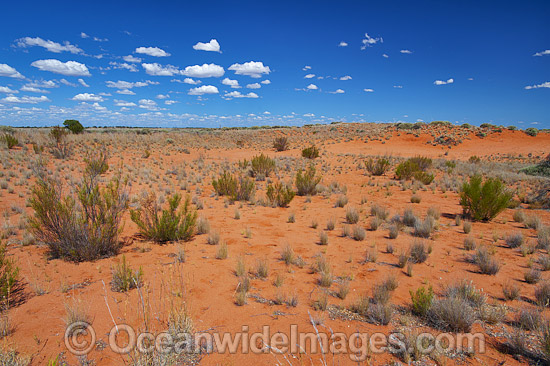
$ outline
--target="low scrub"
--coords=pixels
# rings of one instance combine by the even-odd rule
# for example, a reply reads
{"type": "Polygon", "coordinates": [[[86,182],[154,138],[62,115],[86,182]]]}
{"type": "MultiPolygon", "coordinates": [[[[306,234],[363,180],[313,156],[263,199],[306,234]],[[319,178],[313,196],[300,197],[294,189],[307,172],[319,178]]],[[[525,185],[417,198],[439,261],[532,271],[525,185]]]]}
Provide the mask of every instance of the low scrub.
{"type": "Polygon", "coordinates": [[[425,316],[428,312],[432,304],[434,298],[434,294],[431,286],[428,288],[420,287],[415,291],[410,290],[410,294],[412,303],[412,309],[413,313],[419,316],[425,316]]]}
{"type": "Polygon", "coordinates": [[[459,297],[445,297],[447,298],[435,300],[429,310],[429,318],[437,327],[456,332],[469,332],[476,318],[474,309],[469,305],[467,301],[459,297]]]}
{"type": "Polygon", "coordinates": [[[380,158],[375,160],[371,158],[369,158],[365,163],[365,167],[366,169],[371,175],[376,176],[380,176],[384,175],[389,168],[390,167],[390,163],[388,159],[384,158],[380,158]]]}
{"type": "Polygon", "coordinates": [[[275,150],[279,152],[288,150],[289,148],[289,142],[287,137],[278,137],[274,139],[273,146],[275,150]]]}
{"type": "Polygon", "coordinates": [[[111,287],[113,291],[118,292],[126,292],[134,288],[141,286],[143,279],[143,272],[140,266],[139,270],[134,271],[130,268],[126,262],[125,256],[122,256],[122,262],[115,266],[112,270],[112,278],[111,287]]]}
{"type": "Polygon", "coordinates": [[[212,184],[216,193],[220,196],[228,196],[231,201],[249,201],[253,197],[255,190],[255,185],[253,180],[243,176],[236,177],[225,171],[219,178],[213,180],[212,184]]]}
{"type": "Polygon", "coordinates": [[[5,133],[2,138],[3,141],[5,142],[8,149],[12,149],[19,144],[19,142],[17,138],[8,133],[5,133]]]}
{"type": "Polygon", "coordinates": [[[297,194],[300,196],[311,195],[315,195],[317,186],[321,180],[321,176],[316,176],[316,170],[313,164],[308,167],[308,168],[305,172],[300,169],[297,173],[295,181],[296,186],[297,190],[297,194]]]}
{"type": "Polygon", "coordinates": [[[197,217],[197,212],[191,208],[191,198],[187,196],[183,206],[180,210],[181,195],[175,194],[168,199],[168,207],[164,209],[160,208],[155,194],[152,191],[141,203],[141,209],[130,210],[131,220],[137,224],[140,234],[145,238],[161,243],[180,240],[188,241],[194,236],[197,217]]]}
{"type": "Polygon", "coordinates": [[[280,182],[268,185],[266,194],[267,198],[271,204],[280,207],[288,207],[289,204],[295,196],[296,193],[294,191],[291,187],[280,182]]]}
{"type": "Polygon", "coordinates": [[[503,182],[497,178],[488,178],[484,183],[480,174],[471,177],[469,182],[464,182],[460,194],[460,203],[463,209],[465,215],[476,221],[489,221],[496,217],[502,211],[507,208],[512,198],[512,193],[508,192],[505,187],[503,182]]]}
{"type": "Polygon", "coordinates": [[[29,202],[30,206],[34,211],[34,215],[29,218],[29,230],[37,240],[44,243],[49,247],[51,256],[55,258],[61,258],[74,261],[87,261],[117,254],[121,246],[118,239],[121,229],[122,216],[127,207],[128,196],[125,187],[125,183],[121,182],[120,175],[116,175],[103,189],[99,187],[99,175],[93,173],[90,169],[86,168],[84,175],[80,183],[76,184],[77,197],[65,193],[61,183],[42,172],[33,188],[29,202]]]}
{"type": "Polygon", "coordinates": [[[395,173],[395,177],[400,180],[409,180],[413,178],[421,182],[426,185],[431,183],[434,179],[434,175],[426,171],[432,166],[432,160],[428,158],[419,156],[417,157],[409,158],[409,159],[399,164],[396,169],[395,173]]]}
{"type": "Polygon", "coordinates": [[[253,177],[262,178],[269,177],[270,173],[274,172],[275,166],[275,161],[262,153],[262,154],[256,156],[251,159],[251,172],[253,177]]]}
{"type": "Polygon", "coordinates": [[[314,159],[318,157],[319,157],[319,151],[317,147],[313,145],[311,146],[306,148],[302,150],[302,157],[310,159],[314,159]]]}
{"type": "Polygon", "coordinates": [[[10,301],[10,294],[12,294],[14,286],[18,280],[19,276],[19,268],[17,267],[12,259],[6,258],[6,243],[0,243],[0,304],[4,307],[9,307],[10,301]]]}

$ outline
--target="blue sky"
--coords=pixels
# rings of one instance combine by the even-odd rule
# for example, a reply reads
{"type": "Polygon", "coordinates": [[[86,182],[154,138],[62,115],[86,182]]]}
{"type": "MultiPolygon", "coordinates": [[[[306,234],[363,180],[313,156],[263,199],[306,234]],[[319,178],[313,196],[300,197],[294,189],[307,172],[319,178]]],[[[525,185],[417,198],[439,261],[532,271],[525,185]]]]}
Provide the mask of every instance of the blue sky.
{"type": "Polygon", "coordinates": [[[96,1],[90,2],[34,1],[6,2],[1,5],[0,40],[0,123],[16,126],[36,126],[60,124],[66,119],[79,119],[85,126],[112,125],[175,127],[206,126],[296,125],[337,121],[382,122],[447,120],[457,123],[490,123],[550,129],[550,1],[385,1],[281,1],[271,2],[233,1],[186,2],[180,1],[96,1]]]}

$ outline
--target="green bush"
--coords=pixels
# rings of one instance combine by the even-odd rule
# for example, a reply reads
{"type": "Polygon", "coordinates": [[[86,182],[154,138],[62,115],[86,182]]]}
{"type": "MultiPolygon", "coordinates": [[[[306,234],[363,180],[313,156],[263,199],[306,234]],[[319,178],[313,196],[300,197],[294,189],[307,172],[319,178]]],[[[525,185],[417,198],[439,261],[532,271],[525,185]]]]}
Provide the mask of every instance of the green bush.
{"type": "Polygon", "coordinates": [[[419,181],[426,185],[428,185],[434,180],[434,176],[433,174],[422,171],[418,171],[414,173],[414,176],[415,180],[419,181]]]}
{"type": "Polygon", "coordinates": [[[220,196],[228,196],[233,201],[248,201],[253,197],[255,190],[255,185],[253,180],[243,176],[235,177],[225,171],[220,178],[213,180],[212,184],[216,193],[220,196]]]}
{"type": "Polygon", "coordinates": [[[278,150],[279,152],[288,150],[289,146],[288,138],[286,137],[278,137],[274,139],[273,146],[277,152],[278,150]]]}
{"type": "Polygon", "coordinates": [[[4,140],[9,150],[10,149],[11,149],[18,145],[19,143],[18,139],[8,133],[5,133],[3,136],[3,140],[4,140]]]}
{"type": "Polygon", "coordinates": [[[409,290],[412,302],[412,309],[413,313],[419,316],[425,316],[428,312],[432,304],[434,298],[434,294],[431,286],[427,289],[423,287],[419,287],[416,292],[409,290]]]}
{"type": "Polygon", "coordinates": [[[380,176],[384,174],[389,169],[390,165],[390,163],[388,159],[384,158],[380,158],[375,161],[371,158],[365,162],[365,167],[370,174],[376,176],[380,176]]]}
{"type": "Polygon", "coordinates": [[[319,183],[322,177],[316,177],[316,170],[313,164],[309,166],[307,170],[303,173],[302,169],[298,170],[296,177],[295,184],[296,182],[297,193],[299,196],[312,195],[316,194],[316,187],[319,183]]]}
{"type": "Polygon", "coordinates": [[[319,157],[319,151],[317,147],[313,145],[309,147],[302,150],[302,157],[310,159],[314,159],[318,157],[319,157]]]}
{"type": "Polygon", "coordinates": [[[414,177],[417,180],[425,184],[430,184],[434,178],[433,174],[426,173],[432,164],[432,160],[428,158],[419,156],[408,159],[397,166],[395,173],[396,178],[400,180],[408,180],[414,177]]]}
{"type": "Polygon", "coordinates": [[[79,134],[83,132],[84,130],[84,128],[81,123],[77,120],[65,120],[63,124],[66,128],[74,134],[79,134]]]}
{"type": "Polygon", "coordinates": [[[475,175],[471,177],[469,182],[464,182],[460,194],[460,203],[463,208],[464,214],[468,216],[475,221],[489,221],[496,217],[502,211],[507,208],[512,198],[512,193],[508,192],[505,187],[503,182],[497,178],[489,178],[483,183],[481,175],[475,175]]]}
{"type": "Polygon", "coordinates": [[[290,186],[278,182],[274,184],[269,184],[267,187],[267,191],[266,195],[270,203],[275,205],[279,207],[287,207],[292,200],[296,194],[290,186]]]}
{"type": "Polygon", "coordinates": [[[541,176],[546,177],[550,177],[550,154],[548,154],[548,155],[543,161],[536,165],[524,168],[519,171],[529,175],[541,176]]]}
{"type": "Polygon", "coordinates": [[[54,126],[50,131],[50,136],[54,141],[58,146],[64,139],[67,134],[66,130],[58,126],[54,126]]]}
{"type": "Polygon", "coordinates": [[[123,214],[127,207],[128,194],[125,189],[125,182],[121,184],[120,175],[115,176],[104,188],[100,189],[98,175],[93,175],[87,167],[80,183],[76,184],[77,197],[64,193],[62,183],[40,173],[29,200],[30,207],[34,210],[34,214],[29,220],[29,229],[34,236],[49,247],[51,256],[79,262],[98,259],[118,253],[121,246],[118,239],[121,230],[120,226],[123,214]]]}
{"type": "Polygon", "coordinates": [[[525,129],[524,133],[525,132],[528,135],[534,137],[538,135],[539,131],[538,129],[532,127],[525,129]]]}
{"type": "Polygon", "coordinates": [[[156,195],[152,192],[141,202],[141,208],[137,210],[130,210],[131,220],[137,224],[141,235],[146,238],[160,243],[179,240],[189,241],[194,236],[197,217],[197,212],[191,208],[191,201],[189,196],[187,196],[182,209],[178,211],[178,208],[181,202],[181,195],[175,194],[168,199],[168,208],[161,210],[157,202],[156,195]]]}
{"type": "Polygon", "coordinates": [[[260,155],[253,157],[251,161],[252,175],[256,177],[269,177],[269,174],[274,171],[275,167],[275,161],[262,153],[260,155]]]}
{"type": "Polygon", "coordinates": [[[6,244],[0,242],[0,301],[3,306],[9,306],[10,297],[9,297],[15,284],[18,281],[19,269],[15,264],[13,260],[6,258],[6,250],[7,252],[6,244]]]}
{"type": "Polygon", "coordinates": [[[126,292],[141,285],[143,281],[143,272],[141,267],[135,272],[127,265],[125,256],[123,254],[121,263],[112,268],[112,276],[111,287],[113,291],[118,292],[126,292]]]}

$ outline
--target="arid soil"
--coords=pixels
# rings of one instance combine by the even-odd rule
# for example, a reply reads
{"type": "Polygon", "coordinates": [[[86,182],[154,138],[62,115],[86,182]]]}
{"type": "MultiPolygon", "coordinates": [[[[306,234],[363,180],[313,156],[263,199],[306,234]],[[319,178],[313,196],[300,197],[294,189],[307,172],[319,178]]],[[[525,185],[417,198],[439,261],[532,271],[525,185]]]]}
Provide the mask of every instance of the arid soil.
{"type": "MultiPolygon", "coordinates": [[[[434,135],[453,133],[453,128],[432,128],[412,133],[388,127],[353,124],[285,129],[229,131],[154,131],[140,136],[131,130],[96,131],[68,138],[73,150],[68,159],[55,159],[48,151],[48,130],[18,130],[22,147],[2,151],[1,180],[8,182],[0,191],[0,211],[4,242],[8,242],[8,253],[20,269],[17,298],[5,313],[13,330],[0,342],[31,360],[31,365],[44,365],[58,357],[58,364],[137,365],[134,355],[118,355],[110,350],[108,335],[114,325],[128,324],[140,331],[160,332],[166,329],[171,311],[185,307],[196,332],[238,333],[247,325],[250,333],[261,331],[265,324],[274,332],[289,333],[293,323],[303,332],[315,332],[312,319],[320,332],[366,333],[419,332],[443,332],[428,321],[412,314],[410,290],[432,286],[436,296],[442,296],[446,287],[467,279],[486,296],[486,305],[507,312],[494,325],[477,319],[471,332],[482,332],[487,342],[485,352],[451,352],[422,357],[423,364],[515,365],[544,360],[512,353],[507,345],[518,331],[535,354],[542,354],[540,332],[520,330],[513,322],[519,309],[536,308],[534,293],[537,284],[525,283],[524,274],[547,250],[537,248],[534,253],[522,255],[520,249],[510,249],[505,242],[506,235],[521,232],[527,243],[536,243],[538,231],[512,219],[516,209],[507,209],[491,222],[474,222],[468,235],[455,217],[462,213],[457,190],[473,168],[491,177],[501,174],[527,217],[538,217],[544,226],[550,225],[550,212],[523,200],[545,180],[518,174],[519,168],[536,163],[550,152],[550,134],[544,132],[533,138],[520,131],[489,132],[483,139],[471,131],[462,131],[462,141],[455,146],[432,145],[434,135]],[[119,255],[90,262],[75,263],[49,257],[47,246],[33,241],[25,227],[25,217],[34,215],[27,203],[35,178],[32,171],[33,162],[42,155],[50,172],[66,182],[65,190],[82,175],[84,151],[103,144],[110,153],[108,178],[119,169],[129,178],[130,207],[136,207],[144,192],[152,191],[164,198],[175,192],[192,197],[199,216],[209,221],[210,234],[195,235],[189,242],[159,244],[142,239],[127,212],[120,238],[125,243],[119,255]],[[223,170],[238,171],[238,162],[262,153],[276,159],[277,169],[267,180],[292,182],[298,168],[314,164],[322,179],[320,193],[312,196],[296,196],[286,208],[263,205],[267,181],[256,181],[255,202],[228,202],[225,197],[217,197],[211,183],[223,170]],[[410,228],[405,226],[394,240],[389,238],[390,219],[410,208],[422,220],[431,207],[439,211],[438,227],[426,241],[432,250],[426,262],[399,269],[398,258],[415,239],[410,228]],[[371,296],[374,287],[392,274],[399,283],[390,300],[394,314],[386,326],[355,315],[350,309],[362,295],[371,296]],[[97,336],[96,345],[87,356],[78,358],[67,351],[64,339],[68,309],[78,307],[87,314],[97,336]],[[435,179],[430,185],[394,180],[395,165],[402,159],[420,155],[433,158],[435,179]],[[112,268],[124,258],[132,268],[143,270],[144,284],[125,293],[111,291],[112,268]],[[481,274],[470,258],[474,252],[464,250],[464,239],[472,236],[478,245],[491,247],[502,267],[496,275],[481,274]],[[353,206],[359,213],[359,225],[367,231],[364,241],[342,236],[346,221],[346,210],[353,206]],[[368,156],[391,156],[392,168],[382,176],[369,176],[363,165],[368,156]],[[238,259],[244,260],[251,284],[244,306],[235,304],[240,280],[235,274],[238,259]],[[320,275],[311,269],[322,255],[329,264],[334,279],[329,288],[319,286],[320,275]],[[376,204],[390,211],[377,230],[371,230],[371,207],[376,204]],[[206,243],[213,232],[228,246],[228,259],[216,259],[217,246],[206,243]],[[520,295],[517,300],[505,301],[502,286],[509,282],[519,285],[520,295]],[[304,263],[287,265],[281,260],[281,252],[288,245],[304,263]],[[271,147],[274,137],[286,135],[291,149],[278,153],[271,147]],[[313,160],[301,158],[301,150],[314,142],[322,156],[313,160]],[[256,271],[259,260],[268,262],[268,278],[258,278],[256,271]],[[349,293],[343,300],[336,296],[340,283],[349,283],[349,293]],[[316,310],[315,301],[328,299],[326,310],[316,310]],[[349,200],[344,207],[335,207],[336,200],[343,195],[349,200]],[[292,297],[298,300],[296,306],[275,303],[292,297]],[[328,245],[320,245],[320,231],[328,235],[328,245]],[[39,155],[33,149],[32,142],[46,146],[39,155]],[[335,230],[326,230],[328,220],[335,219],[335,230]],[[444,161],[456,161],[457,167],[450,171],[444,161]],[[482,158],[479,164],[467,162],[474,155],[482,158]],[[420,203],[410,203],[413,193],[421,199],[420,203]],[[186,254],[183,263],[175,256],[182,251],[186,254]],[[275,286],[276,277],[284,279],[282,285],[275,286]],[[374,261],[366,261],[366,253],[376,257],[374,261]]],[[[235,354],[200,354],[192,360],[205,365],[328,365],[408,363],[402,356],[387,353],[371,354],[364,362],[354,362],[348,355],[310,354],[243,353],[240,348],[235,354]]],[[[541,283],[550,279],[548,272],[543,271],[541,283]]],[[[547,307],[542,316],[550,316],[547,307]]]]}

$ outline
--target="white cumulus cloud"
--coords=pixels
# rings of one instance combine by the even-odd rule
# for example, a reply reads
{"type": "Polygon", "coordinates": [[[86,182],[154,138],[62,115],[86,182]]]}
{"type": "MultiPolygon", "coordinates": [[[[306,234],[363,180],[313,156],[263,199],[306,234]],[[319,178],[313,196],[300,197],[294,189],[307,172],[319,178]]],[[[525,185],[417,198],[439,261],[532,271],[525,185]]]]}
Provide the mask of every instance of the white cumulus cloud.
{"type": "Polygon", "coordinates": [[[380,42],[381,43],[383,43],[383,39],[380,37],[373,38],[366,33],[365,32],[365,37],[366,38],[362,39],[362,43],[361,50],[365,50],[366,48],[374,45],[380,42]]]}
{"type": "Polygon", "coordinates": [[[527,86],[524,88],[529,90],[529,89],[546,88],[550,88],[550,82],[546,82],[536,85],[527,86]]]}
{"type": "Polygon", "coordinates": [[[342,41],[339,43],[339,47],[347,47],[348,45],[349,44],[343,41],[342,41]]]}
{"type": "Polygon", "coordinates": [[[251,92],[247,94],[243,94],[238,91],[232,91],[234,92],[226,93],[224,96],[224,98],[228,99],[235,98],[250,98],[255,99],[260,97],[255,93],[251,92]]]}
{"type": "Polygon", "coordinates": [[[0,64],[0,76],[2,76],[14,78],[23,78],[25,77],[21,74],[14,68],[6,64],[0,64]]]}
{"type": "Polygon", "coordinates": [[[315,76],[315,74],[308,74],[304,76],[304,78],[309,79],[314,78],[315,76]]]}
{"type": "Polygon", "coordinates": [[[86,65],[75,61],[71,61],[63,62],[56,59],[47,59],[45,60],[38,60],[31,63],[31,66],[38,68],[39,70],[51,72],[68,76],[89,76],[91,75],[86,65]]]}
{"type": "Polygon", "coordinates": [[[162,49],[157,47],[138,47],[134,52],[136,53],[150,55],[148,56],[161,57],[166,57],[170,56],[170,53],[168,53],[162,49]]]}
{"type": "Polygon", "coordinates": [[[337,89],[336,91],[332,92],[329,93],[336,94],[342,94],[346,92],[342,89],[337,89]]]}
{"type": "Polygon", "coordinates": [[[219,91],[217,87],[210,85],[204,85],[202,86],[190,89],[188,93],[190,95],[196,95],[211,94],[215,94],[219,93],[219,91]]]}
{"type": "Polygon", "coordinates": [[[257,89],[261,88],[261,84],[257,83],[250,83],[252,84],[247,84],[247,86],[246,87],[250,89],[257,89]]]}
{"type": "Polygon", "coordinates": [[[5,93],[9,94],[18,93],[18,91],[17,90],[13,90],[8,87],[2,86],[0,86],[0,93],[5,93]]]}
{"type": "Polygon", "coordinates": [[[193,49],[197,50],[208,51],[217,52],[221,52],[220,50],[220,46],[217,40],[216,39],[212,39],[207,43],[205,43],[199,42],[193,46],[193,49]]]}
{"type": "Polygon", "coordinates": [[[443,85],[450,84],[454,83],[454,79],[453,78],[449,78],[449,79],[445,81],[446,80],[435,80],[434,83],[436,85],[443,85]]]}
{"type": "Polygon", "coordinates": [[[308,90],[316,90],[318,89],[317,85],[313,84],[309,84],[307,87],[308,90]]]}
{"type": "Polygon", "coordinates": [[[401,51],[400,49],[400,53],[405,54],[412,54],[412,51],[406,49],[402,49],[401,51]]]}
{"type": "Polygon", "coordinates": [[[51,52],[58,53],[65,52],[69,52],[74,54],[78,54],[83,53],[83,50],[74,45],[71,44],[66,40],[63,45],[59,43],[49,40],[45,40],[39,37],[34,38],[28,37],[24,37],[16,40],[18,47],[28,47],[37,46],[42,47],[51,52]]]}
{"type": "Polygon", "coordinates": [[[545,55],[550,55],[550,50],[543,50],[545,51],[538,52],[533,55],[534,56],[539,57],[545,55]]]}
{"type": "Polygon", "coordinates": [[[2,102],[10,103],[31,104],[35,104],[43,102],[50,102],[50,100],[45,96],[36,97],[32,97],[26,96],[18,97],[11,95],[8,96],[0,100],[2,102]]]}
{"type": "Polygon", "coordinates": [[[98,95],[96,95],[92,93],[83,93],[75,95],[72,99],[72,100],[76,101],[93,102],[101,102],[105,99],[104,98],[98,95]]]}
{"type": "Polygon", "coordinates": [[[124,56],[123,59],[124,61],[132,63],[139,63],[143,60],[141,58],[133,56],[134,55],[126,55],[128,56],[124,56]]]}
{"type": "Polygon", "coordinates": [[[374,92],[374,90],[370,88],[365,88],[364,91],[367,92],[374,92]]]}
{"type": "Polygon", "coordinates": [[[81,85],[85,87],[89,87],[89,86],[83,79],[79,78],[78,81],[81,85]]]}
{"type": "Polygon", "coordinates": [[[267,85],[271,84],[271,81],[268,79],[266,79],[260,82],[262,84],[267,85]]]}
{"type": "Polygon", "coordinates": [[[262,74],[269,74],[271,71],[269,66],[264,66],[263,62],[250,61],[242,64],[235,63],[228,68],[236,73],[235,74],[241,75],[245,75],[249,76],[253,78],[258,78],[262,77],[262,74]]]}
{"type": "Polygon", "coordinates": [[[214,77],[219,77],[223,76],[225,72],[222,66],[211,63],[213,64],[208,64],[188,66],[180,73],[189,77],[201,78],[214,77]]]}
{"type": "Polygon", "coordinates": [[[222,80],[222,84],[229,86],[232,88],[241,88],[241,86],[239,84],[238,80],[233,80],[226,77],[222,80]]]}
{"type": "Polygon", "coordinates": [[[340,80],[344,81],[349,80],[353,79],[352,78],[351,76],[347,75],[346,76],[340,77],[340,80]]]}
{"type": "Polygon", "coordinates": [[[172,76],[180,73],[180,71],[177,67],[170,65],[168,65],[164,66],[157,63],[143,63],[142,66],[145,70],[147,74],[155,76],[172,76]]]}

